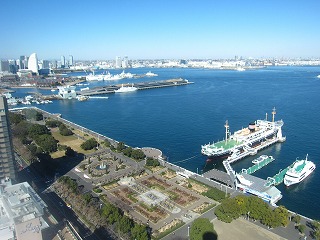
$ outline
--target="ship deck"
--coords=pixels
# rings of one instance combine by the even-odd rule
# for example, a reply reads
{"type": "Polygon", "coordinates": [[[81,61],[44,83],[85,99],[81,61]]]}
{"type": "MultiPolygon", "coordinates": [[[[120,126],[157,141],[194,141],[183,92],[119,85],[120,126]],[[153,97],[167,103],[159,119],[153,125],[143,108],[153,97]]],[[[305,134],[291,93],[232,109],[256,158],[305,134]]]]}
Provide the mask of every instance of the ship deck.
{"type": "Polygon", "coordinates": [[[230,149],[236,146],[241,144],[241,142],[237,142],[237,141],[233,139],[229,139],[231,140],[225,141],[226,140],[220,141],[218,142],[213,144],[214,148],[221,148],[226,149],[224,150],[230,149]]]}

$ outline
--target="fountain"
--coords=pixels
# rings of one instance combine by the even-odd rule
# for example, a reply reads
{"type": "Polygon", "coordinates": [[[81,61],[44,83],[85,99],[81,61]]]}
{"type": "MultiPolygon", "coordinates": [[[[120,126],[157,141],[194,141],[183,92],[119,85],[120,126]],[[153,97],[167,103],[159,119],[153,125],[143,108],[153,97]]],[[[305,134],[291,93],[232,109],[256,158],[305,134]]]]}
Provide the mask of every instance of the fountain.
{"type": "Polygon", "coordinates": [[[106,163],[102,161],[101,164],[96,167],[97,170],[105,170],[107,167],[106,163]]]}

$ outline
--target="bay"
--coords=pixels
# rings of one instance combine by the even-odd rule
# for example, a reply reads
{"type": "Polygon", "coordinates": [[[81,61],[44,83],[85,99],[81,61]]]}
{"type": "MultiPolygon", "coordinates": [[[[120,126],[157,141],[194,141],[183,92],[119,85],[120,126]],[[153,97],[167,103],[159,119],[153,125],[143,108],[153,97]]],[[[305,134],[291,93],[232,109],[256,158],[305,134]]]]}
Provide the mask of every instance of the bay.
{"type": "MultiPolygon", "coordinates": [[[[160,76],[149,78],[131,79],[109,82],[90,82],[90,87],[121,83],[164,80],[181,77],[195,83],[189,85],[139,91],[123,94],[109,94],[107,99],[92,99],[82,102],[75,100],[64,100],[56,101],[52,104],[36,106],[52,113],[61,113],[62,117],[90,129],[134,147],[142,147],[146,146],[158,148],[169,157],[169,161],[195,172],[214,167],[221,168],[221,164],[214,162],[211,166],[206,166],[206,157],[200,154],[201,145],[209,142],[221,140],[224,136],[224,123],[228,119],[231,133],[246,126],[251,122],[260,119],[264,119],[267,112],[270,120],[272,108],[276,106],[277,112],[275,119],[284,119],[283,133],[287,138],[286,142],[274,145],[260,152],[256,156],[247,158],[232,165],[237,172],[250,166],[253,159],[262,154],[272,155],[276,160],[253,175],[266,179],[271,177],[290,164],[297,158],[302,159],[308,152],[310,160],[320,167],[320,154],[319,143],[320,129],[319,125],[320,113],[320,79],[316,77],[320,72],[320,67],[294,67],[271,67],[240,72],[231,70],[186,69],[176,68],[150,69],[146,68],[128,69],[132,73],[143,74],[150,70],[160,76]]],[[[317,184],[320,180],[320,171],[318,167],[306,180],[294,187],[285,188],[283,184],[277,186],[284,196],[278,203],[293,211],[314,219],[320,219],[320,208],[317,203],[320,196],[320,188],[317,184]]],[[[13,96],[22,96],[31,91],[39,91],[43,93],[52,93],[47,91],[24,89],[17,89],[13,96]]],[[[111,73],[120,73],[120,70],[110,70],[111,73]]]]}

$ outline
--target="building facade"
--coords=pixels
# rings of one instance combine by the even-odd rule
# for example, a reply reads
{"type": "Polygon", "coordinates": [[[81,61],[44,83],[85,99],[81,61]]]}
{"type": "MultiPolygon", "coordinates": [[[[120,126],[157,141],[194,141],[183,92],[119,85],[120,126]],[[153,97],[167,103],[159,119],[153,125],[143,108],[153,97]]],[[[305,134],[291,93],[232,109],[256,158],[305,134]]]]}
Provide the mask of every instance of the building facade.
{"type": "Polygon", "coordinates": [[[13,180],[16,180],[16,175],[15,162],[11,134],[9,120],[8,111],[8,107],[7,103],[6,98],[1,96],[0,99],[0,179],[9,178],[13,180]]]}
{"type": "Polygon", "coordinates": [[[38,62],[37,55],[36,53],[32,53],[29,58],[28,63],[28,69],[32,71],[33,73],[38,74],[38,70],[39,70],[38,66],[38,62]]]}

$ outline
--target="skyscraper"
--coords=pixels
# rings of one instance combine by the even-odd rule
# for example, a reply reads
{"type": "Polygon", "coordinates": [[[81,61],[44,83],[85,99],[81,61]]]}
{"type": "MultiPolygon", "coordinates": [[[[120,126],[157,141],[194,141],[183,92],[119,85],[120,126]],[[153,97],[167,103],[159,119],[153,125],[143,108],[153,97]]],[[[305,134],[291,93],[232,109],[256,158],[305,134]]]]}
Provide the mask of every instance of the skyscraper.
{"type": "Polygon", "coordinates": [[[1,96],[0,99],[0,179],[9,178],[13,180],[16,180],[16,176],[15,167],[13,147],[10,129],[9,119],[8,112],[8,107],[7,103],[6,98],[1,96]]]}
{"type": "Polygon", "coordinates": [[[69,55],[69,64],[68,62],[69,66],[69,67],[74,65],[74,63],[73,56],[71,55],[69,55]]]}
{"type": "Polygon", "coordinates": [[[32,53],[29,58],[28,63],[28,69],[32,71],[34,73],[38,74],[38,69],[39,71],[38,65],[38,61],[36,53],[32,53]]]}
{"type": "Polygon", "coordinates": [[[122,66],[122,62],[121,57],[117,56],[115,62],[115,68],[121,68],[122,66]]]}
{"type": "Polygon", "coordinates": [[[122,62],[122,68],[128,68],[129,66],[128,56],[125,56],[122,62]]]}
{"type": "Polygon", "coordinates": [[[60,58],[61,62],[61,68],[65,68],[66,65],[65,56],[61,56],[61,60],[60,58]]]}

